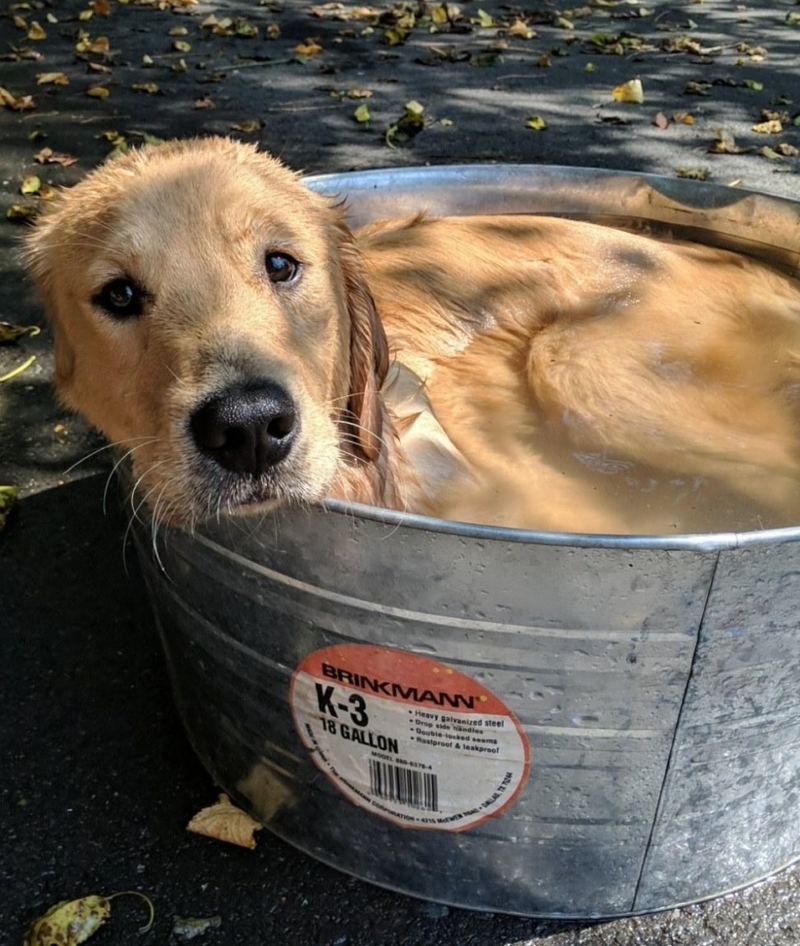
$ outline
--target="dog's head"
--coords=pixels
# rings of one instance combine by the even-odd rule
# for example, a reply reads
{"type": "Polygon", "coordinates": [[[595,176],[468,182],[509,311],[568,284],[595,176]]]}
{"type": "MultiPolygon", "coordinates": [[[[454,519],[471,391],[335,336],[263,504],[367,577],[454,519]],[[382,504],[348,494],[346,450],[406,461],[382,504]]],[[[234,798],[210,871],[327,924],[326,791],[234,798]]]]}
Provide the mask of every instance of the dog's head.
{"type": "Polygon", "coordinates": [[[374,461],[380,449],[381,415],[378,391],[387,367],[386,341],[361,273],[357,249],[335,203],[306,189],[295,174],[273,158],[228,139],[209,138],[144,148],[113,160],[65,193],[34,229],[26,244],[29,266],[52,321],[56,350],[56,386],[63,403],[81,412],[112,441],[130,452],[136,488],[161,520],[188,524],[223,510],[282,500],[317,501],[334,486],[341,463],[374,461]]]}

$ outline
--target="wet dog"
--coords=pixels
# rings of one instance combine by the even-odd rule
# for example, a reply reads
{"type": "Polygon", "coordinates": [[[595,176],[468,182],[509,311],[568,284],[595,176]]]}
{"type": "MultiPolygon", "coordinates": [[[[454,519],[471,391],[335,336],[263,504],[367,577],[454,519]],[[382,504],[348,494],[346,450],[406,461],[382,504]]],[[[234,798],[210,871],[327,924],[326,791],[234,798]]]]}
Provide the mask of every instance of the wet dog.
{"type": "Polygon", "coordinates": [[[535,216],[412,218],[378,222],[351,233],[338,201],[314,193],[276,159],[228,139],[210,138],[147,147],[113,160],[61,195],[26,241],[29,265],[52,321],[56,350],[56,383],[60,397],[130,454],[135,489],[159,520],[188,526],[223,511],[264,509],[278,502],[314,502],[332,496],[465,521],[582,532],[668,532],[728,527],[728,514],[759,526],[795,521],[800,512],[798,401],[800,389],[800,283],[755,261],[718,249],[643,236],[584,222],[535,216]]]}

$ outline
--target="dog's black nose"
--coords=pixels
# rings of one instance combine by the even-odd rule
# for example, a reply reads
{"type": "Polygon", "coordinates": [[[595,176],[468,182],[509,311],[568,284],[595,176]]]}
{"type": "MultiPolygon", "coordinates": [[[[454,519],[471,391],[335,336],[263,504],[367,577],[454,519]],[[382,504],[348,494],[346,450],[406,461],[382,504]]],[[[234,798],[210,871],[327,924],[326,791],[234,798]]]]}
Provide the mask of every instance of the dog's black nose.
{"type": "Polygon", "coordinates": [[[258,478],[287,455],[291,447],[298,425],[294,403],[288,393],[276,383],[266,381],[255,384],[233,385],[199,407],[191,417],[190,427],[193,438],[198,448],[224,468],[241,475],[248,474],[258,478]]]}

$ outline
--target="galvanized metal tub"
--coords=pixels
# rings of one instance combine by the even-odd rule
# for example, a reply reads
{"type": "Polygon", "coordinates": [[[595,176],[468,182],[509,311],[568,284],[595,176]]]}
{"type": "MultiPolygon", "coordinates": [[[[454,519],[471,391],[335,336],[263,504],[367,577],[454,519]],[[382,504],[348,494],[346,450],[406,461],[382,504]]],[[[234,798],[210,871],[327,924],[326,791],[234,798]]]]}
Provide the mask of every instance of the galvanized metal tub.
{"type": "MultiPolygon", "coordinates": [[[[795,816],[800,776],[800,657],[796,613],[800,596],[800,530],[660,537],[539,533],[459,524],[331,501],[316,509],[282,509],[269,516],[223,519],[190,536],[176,529],[160,532],[155,556],[149,528],[137,534],[140,556],[162,635],[177,704],[193,746],[215,780],[281,837],[314,857],[368,881],[416,896],[473,908],[550,917],[606,917],[652,911],[720,894],[769,874],[800,857],[800,821],[795,816]]],[[[563,213],[606,220],[661,222],[695,238],[747,251],[796,272],[800,216],[794,203],[726,188],[616,173],[535,167],[450,167],[354,173],[310,179],[311,187],[350,197],[354,222],[427,208],[434,212],[563,213]]]]}

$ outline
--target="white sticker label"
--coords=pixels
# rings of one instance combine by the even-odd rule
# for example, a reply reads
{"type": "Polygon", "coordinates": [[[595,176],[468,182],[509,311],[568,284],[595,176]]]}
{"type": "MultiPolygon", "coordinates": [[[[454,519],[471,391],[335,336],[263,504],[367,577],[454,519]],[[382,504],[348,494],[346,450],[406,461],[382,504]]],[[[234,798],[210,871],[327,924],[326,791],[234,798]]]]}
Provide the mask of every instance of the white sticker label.
{"type": "Polygon", "coordinates": [[[503,811],[514,799],[526,781],[530,764],[529,748],[518,720],[498,697],[474,679],[438,661],[412,653],[369,645],[349,644],[320,649],[304,659],[293,675],[290,698],[295,724],[315,763],[352,802],[403,826],[455,831],[471,827],[503,811]]]}

